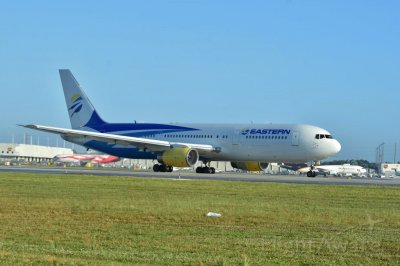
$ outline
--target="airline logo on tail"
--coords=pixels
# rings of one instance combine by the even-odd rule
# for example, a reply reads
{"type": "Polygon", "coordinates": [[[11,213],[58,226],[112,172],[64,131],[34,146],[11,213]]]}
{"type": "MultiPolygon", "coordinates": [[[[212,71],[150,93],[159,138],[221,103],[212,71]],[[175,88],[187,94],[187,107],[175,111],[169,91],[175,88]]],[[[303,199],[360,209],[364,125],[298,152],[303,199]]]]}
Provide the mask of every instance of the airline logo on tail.
{"type": "Polygon", "coordinates": [[[72,109],[72,113],[70,115],[71,119],[74,114],[79,112],[82,108],[83,104],[82,102],[82,98],[80,94],[76,94],[71,97],[72,106],[67,110],[71,111],[72,109]]]}

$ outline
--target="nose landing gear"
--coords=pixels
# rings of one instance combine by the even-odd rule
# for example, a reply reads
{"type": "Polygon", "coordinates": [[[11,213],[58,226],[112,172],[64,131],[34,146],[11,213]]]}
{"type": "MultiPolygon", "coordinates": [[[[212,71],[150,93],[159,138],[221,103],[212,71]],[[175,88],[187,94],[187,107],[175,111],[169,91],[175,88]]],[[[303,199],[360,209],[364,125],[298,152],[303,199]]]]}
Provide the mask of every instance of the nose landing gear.
{"type": "Polygon", "coordinates": [[[316,177],[316,172],[311,170],[307,172],[307,177],[316,177]]]}
{"type": "Polygon", "coordinates": [[[315,169],[314,165],[317,163],[313,161],[312,163],[311,161],[310,171],[307,172],[307,177],[316,177],[317,173],[316,175],[316,171],[314,171],[314,167],[315,169]]]}

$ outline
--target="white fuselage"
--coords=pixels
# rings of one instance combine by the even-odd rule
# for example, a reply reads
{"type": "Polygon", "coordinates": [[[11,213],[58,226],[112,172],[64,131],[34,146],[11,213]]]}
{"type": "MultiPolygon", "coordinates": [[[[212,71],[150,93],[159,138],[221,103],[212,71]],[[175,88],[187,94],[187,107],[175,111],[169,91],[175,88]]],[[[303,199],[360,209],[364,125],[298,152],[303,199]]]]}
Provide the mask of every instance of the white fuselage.
{"type": "MultiPolygon", "coordinates": [[[[182,129],[161,130],[156,127],[152,129],[148,128],[139,130],[135,127],[134,129],[122,130],[122,125],[118,131],[107,132],[105,133],[169,141],[176,145],[188,143],[204,144],[208,144],[218,148],[218,152],[206,153],[200,153],[201,159],[207,161],[248,161],[271,162],[280,162],[293,163],[322,160],[339,152],[341,147],[338,141],[332,138],[316,138],[317,135],[330,136],[329,132],[321,128],[315,126],[300,124],[187,124],[173,124],[172,126],[182,127],[182,129]]],[[[68,140],[112,155],[130,158],[144,159],[149,158],[147,152],[135,149],[122,145],[114,145],[112,146],[96,142],[94,146],[92,141],[88,141],[88,138],[69,138],[68,140]]],[[[87,128],[88,131],[94,131],[90,128],[87,128]]]]}

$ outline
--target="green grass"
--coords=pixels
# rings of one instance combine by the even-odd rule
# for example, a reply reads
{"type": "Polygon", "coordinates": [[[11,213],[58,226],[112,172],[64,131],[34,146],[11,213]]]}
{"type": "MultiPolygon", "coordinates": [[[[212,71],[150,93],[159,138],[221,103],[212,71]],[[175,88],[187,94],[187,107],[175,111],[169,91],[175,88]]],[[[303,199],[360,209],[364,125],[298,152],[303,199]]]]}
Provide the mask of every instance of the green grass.
{"type": "Polygon", "coordinates": [[[312,264],[357,264],[372,265],[400,264],[400,189],[391,187],[333,186],[240,182],[175,180],[65,175],[46,175],[11,173],[0,173],[0,264],[84,264],[221,265],[312,264]],[[208,218],[204,215],[210,211],[222,213],[222,218],[208,218]]]}

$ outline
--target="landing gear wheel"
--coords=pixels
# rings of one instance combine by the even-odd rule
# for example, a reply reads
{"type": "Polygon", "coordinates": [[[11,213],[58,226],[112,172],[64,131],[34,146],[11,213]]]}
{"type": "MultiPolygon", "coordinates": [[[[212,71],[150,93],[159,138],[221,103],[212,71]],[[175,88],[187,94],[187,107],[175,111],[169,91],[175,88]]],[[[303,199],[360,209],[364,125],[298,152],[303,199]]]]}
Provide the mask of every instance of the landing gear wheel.
{"type": "Polygon", "coordinates": [[[308,171],[307,173],[307,177],[316,177],[316,172],[312,171],[308,171]]]}
{"type": "Polygon", "coordinates": [[[316,175],[316,171],[314,171],[315,166],[314,168],[314,166],[317,162],[312,161],[310,167],[310,169],[307,173],[307,177],[316,177],[317,173],[316,175]]]}
{"type": "Polygon", "coordinates": [[[197,167],[196,169],[196,173],[202,173],[215,174],[215,169],[214,167],[210,167],[204,166],[206,167],[197,167]]]}
{"type": "Polygon", "coordinates": [[[162,164],[161,166],[160,164],[160,172],[166,172],[167,170],[167,166],[162,164]]]}
{"type": "Polygon", "coordinates": [[[210,167],[210,172],[211,174],[215,174],[215,172],[216,172],[214,167],[210,167]]]}
{"type": "Polygon", "coordinates": [[[156,172],[171,172],[173,171],[173,167],[172,166],[168,166],[163,164],[157,164],[153,165],[153,171],[156,172]]]}

